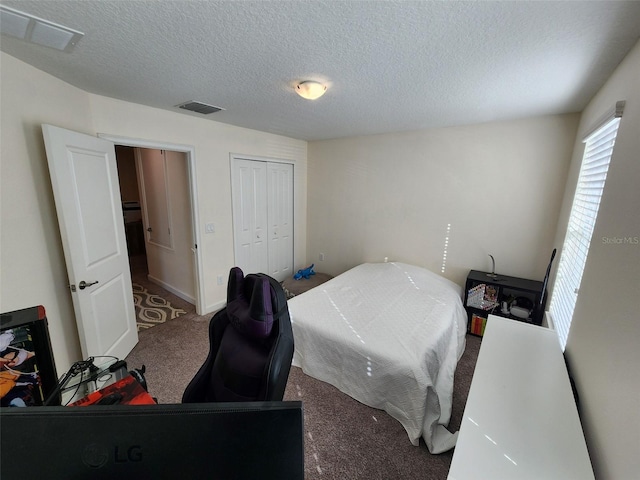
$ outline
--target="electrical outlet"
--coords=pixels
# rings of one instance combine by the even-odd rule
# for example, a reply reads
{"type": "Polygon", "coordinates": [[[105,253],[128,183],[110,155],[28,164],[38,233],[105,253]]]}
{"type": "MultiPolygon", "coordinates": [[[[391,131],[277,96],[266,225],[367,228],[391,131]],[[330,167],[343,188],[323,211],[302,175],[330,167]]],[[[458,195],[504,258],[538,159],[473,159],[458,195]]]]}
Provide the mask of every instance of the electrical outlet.
{"type": "Polygon", "coordinates": [[[219,285],[223,285],[223,281],[224,281],[223,275],[218,275],[217,278],[217,284],[219,285]]]}
{"type": "Polygon", "coordinates": [[[324,253],[320,253],[319,256],[319,261],[324,261],[325,259],[325,255],[324,253]]]}
{"type": "Polygon", "coordinates": [[[205,232],[208,233],[214,233],[215,231],[215,227],[213,223],[207,223],[205,226],[205,232]]]}

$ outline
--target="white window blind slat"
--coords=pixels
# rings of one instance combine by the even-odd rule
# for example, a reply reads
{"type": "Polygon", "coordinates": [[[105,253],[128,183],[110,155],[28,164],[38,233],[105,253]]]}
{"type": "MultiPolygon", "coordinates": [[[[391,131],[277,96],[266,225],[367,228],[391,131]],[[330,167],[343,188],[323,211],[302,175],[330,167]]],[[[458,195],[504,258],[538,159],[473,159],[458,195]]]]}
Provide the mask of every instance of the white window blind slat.
{"type": "Polygon", "coordinates": [[[589,165],[588,168],[596,167],[600,165],[604,165],[608,164],[608,157],[607,152],[612,148],[611,144],[607,146],[607,151],[598,150],[594,150],[592,153],[586,152],[592,160],[589,165]]]}
{"type": "Polygon", "coordinates": [[[591,135],[591,136],[586,139],[591,145],[597,145],[603,141],[611,138],[615,138],[615,134],[617,129],[617,125],[610,124],[608,123],[602,127],[591,135]],[[597,139],[591,140],[592,138],[596,137],[597,135],[597,139]]]}
{"type": "Polygon", "coordinates": [[[609,120],[586,139],[586,145],[573,203],[567,228],[567,232],[559,262],[555,285],[552,294],[549,312],[556,329],[561,346],[564,351],[569,333],[577,298],[598,212],[618,129],[621,118],[617,117],[609,120]]]}
{"type": "Polygon", "coordinates": [[[617,131],[617,127],[613,126],[613,125],[598,132],[597,139],[595,134],[587,140],[589,144],[587,151],[601,148],[603,144],[607,144],[615,139],[617,131]]]}
{"type": "Polygon", "coordinates": [[[597,172],[602,171],[603,168],[605,172],[608,170],[608,157],[603,157],[603,158],[596,161],[593,161],[586,169],[585,167],[585,172],[589,173],[590,172],[597,172]]]}

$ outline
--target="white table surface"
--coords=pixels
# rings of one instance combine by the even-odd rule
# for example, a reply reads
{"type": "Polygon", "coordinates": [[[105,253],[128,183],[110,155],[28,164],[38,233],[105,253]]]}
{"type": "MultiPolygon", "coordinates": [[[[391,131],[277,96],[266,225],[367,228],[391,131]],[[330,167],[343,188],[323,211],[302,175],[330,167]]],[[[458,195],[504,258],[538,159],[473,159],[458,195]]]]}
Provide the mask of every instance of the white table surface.
{"type": "Polygon", "coordinates": [[[473,479],[593,479],[594,476],[563,356],[555,331],[526,323],[489,315],[448,478],[452,480],[473,479]]]}

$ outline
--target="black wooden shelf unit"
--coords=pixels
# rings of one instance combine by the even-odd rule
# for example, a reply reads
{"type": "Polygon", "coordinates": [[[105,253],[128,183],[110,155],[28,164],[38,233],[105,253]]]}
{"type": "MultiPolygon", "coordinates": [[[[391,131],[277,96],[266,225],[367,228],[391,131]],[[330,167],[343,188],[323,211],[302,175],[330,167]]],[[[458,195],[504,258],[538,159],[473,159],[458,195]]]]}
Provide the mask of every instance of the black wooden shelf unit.
{"type": "Polygon", "coordinates": [[[471,270],[466,280],[464,304],[468,317],[468,332],[479,336],[483,335],[488,315],[492,314],[541,326],[546,303],[546,295],[544,282],[486,272],[471,270]],[[525,318],[511,314],[511,309],[516,306],[529,311],[529,316],[525,318]],[[503,310],[503,302],[506,302],[507,309],[503,310]]]}

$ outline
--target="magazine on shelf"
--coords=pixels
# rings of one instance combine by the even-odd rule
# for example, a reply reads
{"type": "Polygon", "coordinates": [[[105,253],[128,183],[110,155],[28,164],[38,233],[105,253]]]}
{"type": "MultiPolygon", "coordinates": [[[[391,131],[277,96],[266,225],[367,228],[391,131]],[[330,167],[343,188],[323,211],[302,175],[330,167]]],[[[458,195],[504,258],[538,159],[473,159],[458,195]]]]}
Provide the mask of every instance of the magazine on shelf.
{"type": "Polygon", "coordinates": [[[468,291],[467,300],[467,306],[478,308],[485,310],[490,310],[494,308],[498,305],[499,289],[495,286],[482,283],[475,286],[468,291]]]}

